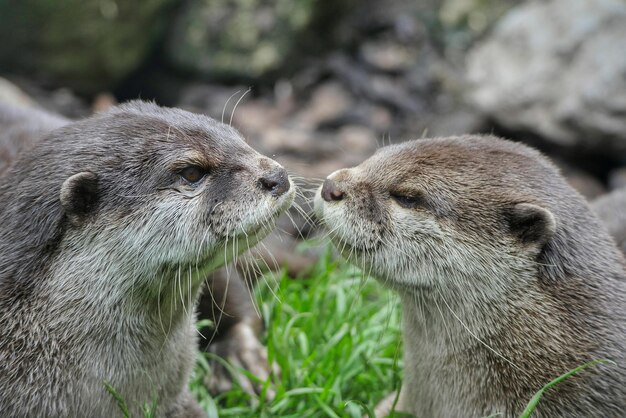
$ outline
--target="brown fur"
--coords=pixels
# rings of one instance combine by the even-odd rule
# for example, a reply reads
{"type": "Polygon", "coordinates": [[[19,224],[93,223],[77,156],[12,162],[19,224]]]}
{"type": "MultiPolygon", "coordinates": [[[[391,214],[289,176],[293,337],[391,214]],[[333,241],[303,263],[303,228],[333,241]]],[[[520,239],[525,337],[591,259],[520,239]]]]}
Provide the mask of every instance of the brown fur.
{"type": "Polygon", "coordinates": [[[324,189],[315,199],[320,218],[333,227],[331,237],[342,253],[372,275],[399,291],[403,304],[405,360],[405,381],[401,397],[401,408],[420,417],[484,416],[499,413],[506,417],[518,417],[533,394],[547,382],[581,364],[594,359],[613,359],[618,366],[600,366],[584,372],[545,394],[534,417],[620,417],[626,407],[626,373],[624,366],[626,343],[626,279],[623,256],[618,252],[605,228],[591,212],[585,200],[567,184],[554,165],[532,148],[493,137],[468,136],[419,140],[383,148],[360,166],[335,172],[329,178],[333,188],[343,193],[341,200],[323,199],[324,189]]]}

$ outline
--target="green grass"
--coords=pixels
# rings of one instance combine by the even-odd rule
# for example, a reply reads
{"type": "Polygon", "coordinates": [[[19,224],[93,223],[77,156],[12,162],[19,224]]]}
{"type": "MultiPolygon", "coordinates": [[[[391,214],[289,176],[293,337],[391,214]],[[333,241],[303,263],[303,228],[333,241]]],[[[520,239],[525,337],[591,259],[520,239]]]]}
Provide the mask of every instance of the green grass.
{"type": "Polygon", "coordinates": [[[281,367],[281,376],[273,379],[273,387],[277,395],[270,401],[264,398],[264,392],[257,399],[238,388],[212,399],[201,382],[208,371],[207,359],[203,355],[199,360],[192,379],[191,388],[211,417],[302,417],[361,417],[388,393],[400,387],[402,363],[401,358],[400,312],[398,297],[372,280],[365,281],[360,273],[343,263],[338,266],[327,254],[318,264],[307,280],[295,280],[284,277],[267,280],[270,286],[259,282],[256,298],[266,323],[266,340],[269,356],[281,367]]]}
{"type": "MultiPolygon", "coordinates": [[[[114,398],[119,408],[123,418],[132,418],[125,400],[110,383],[105,381],[104,384],[105,388],[110,395],[114,398]]],[[[143,418],[153,418],[156,416],[156,412],[158,403],[155,398],[151,403],[144,403],[141,408],[143,418]]]]}
{"type": "Polygon", "coordinates": [[[570,377],[580,372],[586,368],[600,364],[605,364],[616,365],[613,361],[600,359],[591,361],[577,367],[562,375],[543,386],[533,397],[529,402],[527,406],[520,417],[521,418],[530,418],[533,412],[537,406],[544,393],[549,389],[555,386],[564,381],[570,377]]]}
{"type": "MultiPolygon", "coordinates": [[[[388,394],[400,388],[402,377],[401,341],[399,300],[396,295],[373,280],[365,280],[359,271],[343,262],[333,260],[328,251],[306,280],[296,280],[285,277],[268,277],[257,285],[256,300],[266,324],[265,341],[270,359],[278,364],[281,370],[281,376],[274,376],[271,382],[264,382],[264,389],[259,396],[249,394],[235,384],[235,388],[212,399],[203,383],[210,371],[209,354],[200,354],[190,384],[191,390],[211,418],[220,417],[254,418],[273,417],[295,418],[310,417],[361,417],[372,413],[374,406],[388,394]],[[271,400],[265,399],[265,392],[270,384],[277,395],[271,400]]],[[[577,367],[548,383],[533,396],[520,418],[529,418],[545,392],[564,380],[588,367],[612,362],[605,360],[595,360],[577,367]]],[[[116,401],[124,418],[129,416],[125,402],[112,386],[105,383],[106,388],[116,401]]],[[[143,405],[143,418],[152,418],[156,409],[156,401],[143,405]]],[[[232,369],[224,360],[213,357],[228,368],[232,369]]],[[[256,378],[248,373],[250,380],[256,378]]],[[[395,414],[397,418],[407,415],[395,414]]]]}

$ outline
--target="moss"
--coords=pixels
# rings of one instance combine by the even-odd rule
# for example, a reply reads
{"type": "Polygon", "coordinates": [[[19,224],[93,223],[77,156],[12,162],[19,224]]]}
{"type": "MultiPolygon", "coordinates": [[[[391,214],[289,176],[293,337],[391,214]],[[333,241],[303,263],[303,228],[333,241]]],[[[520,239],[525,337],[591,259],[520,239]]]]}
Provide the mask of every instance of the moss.
{"type": "Polygon", "coordinates": [[[83,92],[90,93],[110,88],[142,64],[164,32],[168,19],[168,12],[178,0],[153,0],[131,1],[99,0],[25,0],[0,2],[0,37],[11,40],[0,45],[0,64],[3,68],[47,81],[63,84],[83,92]]]}
{"type": "Polygon", "coordinates": [[[275,1],[261,0],[206,0],[190,2],[176,23],[167,47],[167,59],[177,68],[194,73],[209,76],[226,76],[230,78],[257,78],[282,67],[300,31],[305,30],[310,22],[316,3],[312,0],[279,0],[275,1]]]}

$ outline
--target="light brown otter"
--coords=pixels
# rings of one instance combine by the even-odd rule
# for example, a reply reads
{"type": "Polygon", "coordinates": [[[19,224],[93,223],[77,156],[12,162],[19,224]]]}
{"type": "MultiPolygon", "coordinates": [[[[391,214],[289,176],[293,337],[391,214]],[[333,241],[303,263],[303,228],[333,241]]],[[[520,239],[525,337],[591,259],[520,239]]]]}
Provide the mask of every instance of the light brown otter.
{"type": "Polygon", "coordinates": [[[626,408],[626,279],[623,256],[581,196],[573,190],[548,160],[530,147],[493,137],[465,136],[413,141],[380,149],[374,156],[355,168],[340,170],[330,175],[316,197],[317,213],[330,228],[331,239],[344,256],[399,292],[403,306],[404,366],[405,377],[398,407],[419,417],[452,417],[519,416],[532,395],[550,380],[592,359],[612,359],[618,366],[602,366],[586,370],[546,393],[533,417],[622,417],[626,408]]]}
{"type": "Polygon", "coordinates": [[[285,170],[274,161],[253,151],[233,128],[206,117],[141,102],[132,102],[85,120],[61,126],[23,152],[0,177],[0,367],[0,410],[3,416],[30,416],[107,417],[120,415],[115,399],[106,391],[105,382],[115,389],[130,407],[132,415],[139,415],[141,406],[157,401],[157,416],[185,417],[205,415],[187,389],[187,380],[195,358],[197,342],[193,306],[201,283],[209,272],[256,243],[272,229],[276,217],[292,203],[293,188],[285,170]]]}

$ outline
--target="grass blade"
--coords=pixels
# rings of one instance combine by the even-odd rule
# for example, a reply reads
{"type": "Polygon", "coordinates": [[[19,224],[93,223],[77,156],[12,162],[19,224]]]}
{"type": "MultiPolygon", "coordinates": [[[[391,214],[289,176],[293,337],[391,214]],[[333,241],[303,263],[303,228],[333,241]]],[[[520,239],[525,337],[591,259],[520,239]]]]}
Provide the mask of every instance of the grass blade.
{"type": "Polygon", "coordinates": [[[106,389],[113,397],[115,399],[118,406],[122,412],[124,418],[130,418],[130,413],[127,406],[125,401],[121,396],[109,382],[103,381],[104,385],[106,389]]]}
{"type": "Polygon", "coordinates": [[[520,417],[521,418],[530,418],[540,400],[545,392],[549,389],[555,386],[574,375],[587,368],[599,364],[610,364],[615,365],[615,363],[609,360],[604,360],[594,360],[586,363],[575,368],[553,380],[547,384],[537,392],[529,402],[527,406],[520,417]]]}

